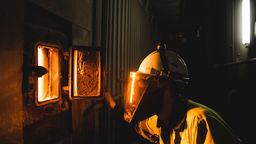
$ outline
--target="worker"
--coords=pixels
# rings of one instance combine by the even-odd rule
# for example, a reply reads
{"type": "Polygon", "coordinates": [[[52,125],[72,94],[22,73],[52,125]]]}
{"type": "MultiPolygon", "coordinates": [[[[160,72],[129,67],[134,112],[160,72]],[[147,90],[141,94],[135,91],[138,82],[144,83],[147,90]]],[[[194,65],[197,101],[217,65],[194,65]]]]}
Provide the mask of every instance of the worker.
{"type": "Polygon", "coordinates": [[[130,124],[138,134],[151,143],[168,144],[227,144],[240,143],[241,141],[232,131],[232,130],[224,120],[213,110],[203,105],[188,99],[183,92],[188,85],[189,81],[188,69],[183,59],[176,53],[172,51],[166,50],[164,45],[159,44],[157,50],[149,54],[141,63],[137,72],[131,72],[128,84],[127,92],[124,97],[124,106],[122,107],[117,105],[109,92],[105,92],[105,99],[115,114],[119,114],[120,118],[130,124]]]}

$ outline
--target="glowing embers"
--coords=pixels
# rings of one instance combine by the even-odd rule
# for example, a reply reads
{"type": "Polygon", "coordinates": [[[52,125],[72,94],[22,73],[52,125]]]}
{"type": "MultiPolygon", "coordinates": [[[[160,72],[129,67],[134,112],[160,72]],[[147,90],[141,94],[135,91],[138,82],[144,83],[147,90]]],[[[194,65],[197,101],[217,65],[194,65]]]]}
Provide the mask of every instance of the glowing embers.
{"type": "Polygon", "coordinates": [[[48,71],[49,72],[40,77],[38,77],[38,81],[37,98],[36,104],[39,105],[58,100],[59,96],[59,85],[60,87],[59,80],[59,67],[60,69],[59,62],[59,52],[58,48],[57,48],[46,46],[39,45],[38,47],[37,45],[37,58],[38,66],[41,66],[47,69],[48,71]]]}
{"type": "Polygon", "coordinates": [[[101,90],[101,72],[100,55],[100,51],[90,50],[74,50],[73,53],[73,97],[71,98],[88,97],[96,97],[100,96],[101,90]]]}

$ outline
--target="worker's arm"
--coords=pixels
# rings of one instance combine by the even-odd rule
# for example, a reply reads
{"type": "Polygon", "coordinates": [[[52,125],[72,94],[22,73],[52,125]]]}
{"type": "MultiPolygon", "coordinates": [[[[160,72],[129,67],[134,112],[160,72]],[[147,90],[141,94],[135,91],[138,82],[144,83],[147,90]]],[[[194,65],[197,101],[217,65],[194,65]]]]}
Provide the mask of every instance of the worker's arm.
{"type": "MultiPolygon", "coordinates": [[[[117,104],[116,103],[112,97],[110,93],[111,92],[105,91],[104,95],[105,99],[105,100],[108,104],[109,106],[112,110],[112,114],[116,120],[123,121],[125,123],[126,123],[123,118],[124,110],[125,109],[117,104]]],[[[127,124],[128,126],[128,123],[127,124]]]]}
{"type": "Polygon", "coordinates": [[[124,108],[116,103],[112,97],[110,93],[111,92],[105,91],[104,98],[105,96],[105,101],[107,102],[109,106],[112,110],[112,114],[115,119],[116,119],[119,124],[121,133],[120,135],[120,139],[126,139],[126,140],[121,143],[125,143],[134,142],[136,143],[151,144],[150,142],[145,139],[140,135],[137,133],[135,129],[136,125],[127,123],[123,118],[124,110],[124,108]],[[127,139],[128,137],[130,139],[127,139]]]}
{"type": "Polygon", "coordinates": [[[116,103],[113,99],[110,93],[111,92],[106,91],[105,90],[104,95],[106,101],[109,105],[112,110],[114,110],[114,109],[116,105],[116,103]]]}

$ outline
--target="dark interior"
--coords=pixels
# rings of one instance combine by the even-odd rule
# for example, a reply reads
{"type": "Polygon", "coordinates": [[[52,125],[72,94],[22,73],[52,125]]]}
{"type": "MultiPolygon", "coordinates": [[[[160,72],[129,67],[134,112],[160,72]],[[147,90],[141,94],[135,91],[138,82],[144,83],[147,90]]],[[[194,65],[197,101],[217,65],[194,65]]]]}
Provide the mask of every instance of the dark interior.
{"type": "MultiPolygon", "coordinates": [[[[243,35],[242,23],[243,19],[242,9],[242,0],[112,0],[16,0],[1,2],[0,9],[0,93],[0,143],[7,144],[36,144],[80,144],[84,143],[99,144],[111,144],[130,143],[141,138],[135,135],[132,129],[127,129],[126,124],[115,119],[103,96],[105,88],[109,90],[118,104],[123,105],[123,99],[126,89],[129,72],[137,70],[142,60],[151,52],[155,50],[158,42],[166,43],[167,49],[179,53],[184,59],[188,67],[191,80],[185,93],[191,99],[208,106],[217,111],[241,139],[245,143],[253,143],[254,113],[254,104],[256,73],[256,30],[255,26],[256,14],[255,0],[249,0],[250,4],[249,10],[250,14],[248,24],[250,41],[245,44],[242,43],[243,35]],[[100,94],[89,96],[76,96],[73,92],[76,74],[71,70],[72,56],[74,48],[96,50],[100,52],[100,59],[97,64],[100,68],[100,73],[96,75],[98,79],[91,83],[100,87],[100,94]],[[37,93],[39,88],[38,75],[44,71],[37,67],[38,59],[38,45],[57,48],[59,53],[58,82],[59,96],[55,99],[51,99],[41,103],[37,102],[37,93]]],[[[77,65],[78,69],[86,64],[77,65]]]]}

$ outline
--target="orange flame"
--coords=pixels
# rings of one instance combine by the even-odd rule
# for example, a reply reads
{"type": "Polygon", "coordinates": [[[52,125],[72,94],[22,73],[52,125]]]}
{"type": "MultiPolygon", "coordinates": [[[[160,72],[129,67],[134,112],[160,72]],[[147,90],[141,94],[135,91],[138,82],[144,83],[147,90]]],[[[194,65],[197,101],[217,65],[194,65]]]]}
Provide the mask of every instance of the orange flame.
{"type": "MultiPolygon", "coordinates": [[[[38,100],[39,102],[44,101],[45,94],[45,90],[47,89],[46,81],[49,79],[45,79],[46,76],[41,76],[43,77],[39,77],[38,80],[38,100]]],[[[47,68],[48,70],[47,62],[46,64],[45,60],[46,62],[44,52],[43,50],[43,47],[39,46],[38,47],[38,64],[39,66],[43,66],[47,68]]],[[[48,74],[46,74],[47,75],[48,77],[48,74]]]]}
{"type": "Polygon", "coordinates": [[[38,66],[42,66],[46,68],[48,71],[48,73],[40,77],[38,77],[38,95],[37,93],[38,98],[38,102],[42,102],[55,99],[58,98],[59,92],[59,87],[58,80],[59,78],[58,73],[59,69],[58,54],[58,49],[50,47],[44,46],[38,46],[37,50],[38,62],[38,66]]]}

